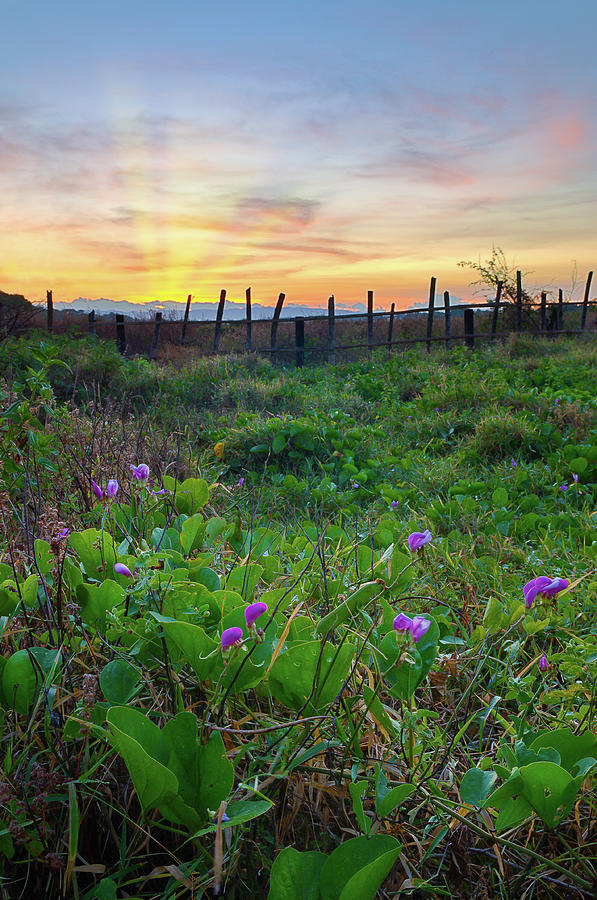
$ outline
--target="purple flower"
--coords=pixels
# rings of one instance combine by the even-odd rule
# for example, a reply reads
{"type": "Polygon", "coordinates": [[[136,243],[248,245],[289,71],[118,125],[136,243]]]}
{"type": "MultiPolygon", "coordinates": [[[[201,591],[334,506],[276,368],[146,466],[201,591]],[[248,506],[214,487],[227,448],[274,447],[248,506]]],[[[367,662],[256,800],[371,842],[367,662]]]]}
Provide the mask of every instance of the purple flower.
{"type": "Polygon", "coordinates": [[[393,620],[393,628],[399,633],[403,633],[410,632],[412,627],[413,621],[410,617],[403,613],[399,613],[393,620]]]}
{"type": "Polygon", "coordinates": [[[93,492],[98,500],[103,500],[104,495],[102,490],[98,484],[93,480],[92,481],[92,488],[93,492]]]}
{"type": "Polygon", "coordinates": [[[360,486],[358,482],[352,480],[351,485],[352,490],[356,490],[359,489],[360,486]]]}
{"type": "Polygon", "coordinates": [[[245,620],[248,628],[251,630],[256,620],[267,611],[267,605],[263,602],[256,602],[249,605],[245,610],[245,620]]]}
{"type": "Polygon", "coordinates": [[[390,507],[393,511],[397,511],[399,508],[399,502],[396,500],[392,500],[390,507]]]}
{"type": "Polygon", "coordinates": [[[545,654],[539,659],[538,666],[539,670],[541,673],[545,673],[547,671],[548,667],[548,663],[546,655],[545,654]]]}
{"type": "Polygon", "coordinates": [[[408,536],[408,546],[410,551],[413,552],[421,548],[432,540],[432,536],[431,531],[427,530],[421,533],[415,531],[408,536]]]}
{"type": "Polygon", "coordinates": [[[547,597],[553,596],[569,587],[569,581],[560,577],[553,579],[547,576],[540,576],[531,580],[524,585],[523,590],[526,609],[530,609],[536,597],[540,595],[547,597]]]}
{"type": "Polygon", "coordinates": [[[574,473],[573,474],[573,479],[574,483],[578,483],[579,478],[578,474],[574,473]]]}
{"type": "Polygon", "coordinates": [[[562,491],[564,492],[568,490],[568,485],[565,483],[560,486],[560,491],[562,491]]]}
{"type": "Polygon", "coordinates": [[[243,637],[243,633],[241,627],[231,627],[224,631],[221,636],[221,646],[223,651],[228,651],[234,646],[240,645],[243,637]]]}
{"type": "Polygon", "coordinates": [[[121,563],[117,563],[114,565],[114,569],[117,574],[122,575],[128,578],[132,578],[133,576],[129,568],[125,564],[121,563]]]}
{"type": "Polygon", "coordinates": [[[117,495],[119,485],[116,479],[110,479],[107,484],[104,494],[105,498],[112,499],[117,495]]]}
{"type": "Polygon", "coordinates": [[[510,460],[510,464],[512,468],[516,468],[517,467],[517,463],[513,458],[510,460]]]}
{"type": "Polygon", "coordinates": [[[245,477],[241,477],[238,482],[237,485],[239,488],[243,486],[245,481],[245,477]]]}
{"type": "Polygon", "coordinates": [[[410,630],[414,642],[417,643],[427,632],[431,625],[431,621],[420,616],[414,616],[410,630]]]}
{"type": "Polygon", "coordinates": [[[60,531],[56,537],[56,541],[60,541],[66,539],[70,536],[72,530],[68,527],[66,527],[60,531]]]}
{"type": "Polygon", "coordinates": [[[132,464],[130,466],[133,478],[139,481],[146,481],[149,476],[149,468],[147,464],[139,464],[137,467],[132,464]]]}

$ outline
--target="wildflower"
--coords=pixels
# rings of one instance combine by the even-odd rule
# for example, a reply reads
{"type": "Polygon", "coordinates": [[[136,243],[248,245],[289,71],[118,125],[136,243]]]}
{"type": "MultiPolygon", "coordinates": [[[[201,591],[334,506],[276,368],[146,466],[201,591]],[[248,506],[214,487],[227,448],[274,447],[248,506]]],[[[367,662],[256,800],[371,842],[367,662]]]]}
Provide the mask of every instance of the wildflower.
{"type": "Polygon", "coordinates": [[[106,488],[104,492],[104,496],[108,499],[112,499],[117,495],[119,485],[116,479],[110,479],[107,484],[106,488]]]}
{"type": "Polygon", "coordinates": [[[574,473],[573,474],[573,479],[574,483],[578,483],[579,478],[578,474],[574,473]]]}
{"type": "Polygon", "coordinates": [[[243,636],[242,628],[234,626],[227,629],[221,634],[221,643],[222,651],[229,651],[234,646],[240,646],[243,636]]]}
{"type": "Polygon", "coordinates": [[[399,503],[397,500],[393,500],[391,503],[390,507],[393,511],[397,511],[399,507],[399,503]]]}
{"type": "Polygon", "coordinates": [[[215,444],[213,450],[215,456],[219,459],[223,457],[225,446],[224,442],[220,441],[215,444]]]}
{"type": "Polygon", "coordinates": [[[516,468],[517,467],[517,463],[513,458],[510,460],[510,464],[512,468],[516,468]]]}
{"type": "Polygon", "coordinates": [[[147,464],[142,464],[135,466],[131,463],[130,468],[134,479],[140,481],[146,481],[149,476],[149,468],[147,464]]]}
{"type": "Polygon", "coordinates": [[[98,484],[93,480],[92,481],[92,488],[93,492],[98,500],[103,500],[104,495],[102,490],[98,484]]]}
{"type": "Polygon", "coordinates": [[[415,616],[413,619],[410,630],[413,641],[416,643],[425,635],[431,625],[431,621],[420,616],[415,616]]]}
{"type": "Polygon", "coordinates": [[[267,611],[267,605],[263,602],[256,602],[249,605],[245,610],[245,620],[250,631],[252,629],[256,620],[267,611]]]}
{"type": "Polygon", "coordinates": [[[352,480],[351,485],[352,490],[356,490],[359,489],[360,486],[358,482],[352,480]]]}
{"type": "Polygon", "coordinates": [[[545,654],[539,659],[538,666],[539,670],[542,674],[546,672],[548,668],[548,663],[546,655],[545,654]]]}
{"type": "Polygon", "coordinates": [[[565,483],[560,486],[560,491],[564,492],[568,490],[568,485],[565,483]]]}
{"type": "Polygon", "coordinates": [[[133,576],[130,570],[125,564],[121,563],[117,563],[114,565],[114,569],[117,574],[122,575],[128,578],[132,578],[133,576]]]}
{"type": "Polygon", "coordinates": [[[238,482],[237,485],[239,488],[243,486],[245,481],[245,477],[241,477],[238,482]]]}
{"type": "Polygon", "coordinates": [[[413,552],[420,549],[432,540],[432,534],[428,529],[423,532],[413,532],[408,537],[408,546],[410,551],[413,552]]]}
{"type": "Polygon", "coordinates": [[[65,527],[57,534],[55,540],[57,541],[61,541],[68,538],[69,537],[71,533],[71,529],[69,527],[65,527]]]}
{"type": "Polygon", "coordinates": [[[399,613],[393,620],[393,628],[399,633],[403,633],[410,632],[413,621],[410,617],[403,613],[399,613]]]}
{"type": "Polygon", "coordinates": [[[560,577],[553,579],[547,576],[540,576],[531,580],[524,585],[523,590],[526,609],[530,609],[535,599],[538,595],[546,597],[554,596],[569,587],[569,581],[560,577]]]}

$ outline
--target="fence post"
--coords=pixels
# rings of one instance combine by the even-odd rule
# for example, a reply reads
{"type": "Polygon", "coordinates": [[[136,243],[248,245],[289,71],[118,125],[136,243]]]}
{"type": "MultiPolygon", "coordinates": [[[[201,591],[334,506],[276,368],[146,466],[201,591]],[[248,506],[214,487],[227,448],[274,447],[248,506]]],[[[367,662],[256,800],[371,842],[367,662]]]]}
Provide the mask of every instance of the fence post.
{"type": "Polygon", "coordinates": [[[563,290],[560,288],[558,292],[558,331],[561,331],[563,328],[563,290]]]}
{"type": "Polygon", "coordinates": [[[47,330],[52,333],[53,327],[53,295],[52,290],[47,290],[46,294],[47,300],[47,330]]]}
{"type": "Polygon", "coordinates": [[[492,340],[495,340],[496,331],[502,291],[503,285],[503,281],[498,281],[497,285],[497,289],[495,302],[493,311],[491,332],[492,340]]]}
{"type": "Polygon", "coordinates": [[[517,325],[517,332],[522,332],[522,272],[517,269],[516,276],[516,293],[517,315],[516,321],[517,325]]]}
{"type": "Polygon", "coordinates": [[[368,356],[371,357],[373,345],[373,312],[374,292],[369,289],[367,296],[367,338],[368,356]]]}
{"type": "Polygon", "coordinates": [[[465,342],[467,347],[474,348],[474,309],[464,309],[464,320],[465,342]]]}
{"type": "Polygon", "coordinates": [[[540,319],[540,328],[541,334],[544,334],[546,329],[546,292],[541,290],[541,296],[540,319]]]}
{"type": "Polygon", "coordinates": [[[96,335],[95,322],[95,311],[93,308],[88,314],[88,333],[94,336],[96,335]]]}
{"type": "Polygon", "coordinates": [[[335,339],[335,300],[334,295],[331,295],[328,300],[328,362],[331,366],[336,364],[335,339]]]}
{"type": "Polygon", "coordinates": [[[280,292],[273,316],[271,327],[270,341],[271,355],[272,360],[273,360],[276,348],[278,324],[283,304],[285,299],[285,294],[280,292]]]}
{"type": "Polygon", "coordinates": [[[395,308],[395,304],[396,303],[392,302],[390,312],[388,327],[388,353],[390,354],[392,347],[393,328],[394,320],[395,308]]]}
{"type": "Polygon", "coordinates": [[[444,291],[444,304],[445,326],[445,349],[450,351],[451,325],[451,319],[450,296],[448,291],[444,291]]]}
{"type": "Polygon", "coordinates": [[[120,313],[116,313],[116,337],[118,350],[120,354],[124,354],[126,349],[125,325],[124,320],[124,314],[120,313]]]}
{"type": "Polygon", "coordinates": [[[213,351],[217,352],[219,348],[220,337],[223,313],[226,296],[226,290],[222,289],[220,293],[220,297],[217,312],[214,334],[213,351]]]}
{"type": "Polygon", "coordinates": [[[295,317],[295,334],[296,356],[296,366],[300,368],[304,363],[304,317],[295,317]]]}
{"type": "Polygon", "coordinates": [[[150,358],[154,359],[157,353],[157,349],[158,345],[162,318],[162,311],[156,311],[155,315],[155,319],[154,330],[150,353],[150,358]]]}
{"type": "Polygon", "coordinates": [[[426,346],[428,354],[431,348],[431,340],[433,324],[434,312],[436,277],[432,276],[430,282],[429,299],[427,323],[427,341],[426,346]]]}
{"type": "Polygon", "coordinates": [[[593,273],[593,271],[589,271],[586,282],[585,290],[581,315],[581,319],[580,330],[584,331],[586,327],[586,320],[590,289],[593,273]]]}
{"type": "Polygon", "coordinates": [[[246,289],[246,346],[247,352],[252,352],[252,320],[251,297],[251,286],[246,289]]]}
{"type": "Polygon", "coordinates": [[[185,345],[186,332],[189,319],[192,296],[190,293],[187,298],[184,316],[183,321],[181,337],[181,345],[185,345]]]}

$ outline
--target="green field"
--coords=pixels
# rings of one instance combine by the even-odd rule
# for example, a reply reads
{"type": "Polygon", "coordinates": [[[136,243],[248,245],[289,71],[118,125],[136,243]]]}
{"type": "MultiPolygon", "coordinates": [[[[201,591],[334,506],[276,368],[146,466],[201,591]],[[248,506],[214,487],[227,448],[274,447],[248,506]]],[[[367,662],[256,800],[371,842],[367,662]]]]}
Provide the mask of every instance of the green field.
{"type": "Polygon", "coordinates": [[[410,351],[333,367],[279,368],[255,356],[180,363],[121,358],[109,343],[60,337],[9,339],[0,344],[0,606],[2,641],[0,689],[0,895],[6,897],[141,898],[254,897],[275,900],[356,900],[393,897],[593,897],[597,878],[595,774],[597,767],[597,514],[597,351],[593,338],[552,341],[520,336],[482,350],[410,351]],[[408,536],[429,531],[432,537],[419,550],[409,547],[408,536]],[[416,622],[397,631],[400,612],[416,622]]]}

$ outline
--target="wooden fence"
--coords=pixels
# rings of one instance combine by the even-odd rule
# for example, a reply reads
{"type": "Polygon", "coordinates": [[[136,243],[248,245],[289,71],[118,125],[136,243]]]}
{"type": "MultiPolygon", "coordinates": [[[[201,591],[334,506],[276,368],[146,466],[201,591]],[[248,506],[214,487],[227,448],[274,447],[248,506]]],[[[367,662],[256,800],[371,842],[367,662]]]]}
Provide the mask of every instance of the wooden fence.
{"type": "MultiPolygon", "coordinates": [[[[375,348],[384,347],[389,351],[396,347],[425,343],[428,353],[433,345],[443,344],[448,351],[455,342],[463,341],[467,347],[473,347],[478,340],[494,340],[521,332],[552,336],[581,334],[587,330],[588,311],[597,307],[597,300],[589,300],[593,271],[587,277],[582,302],[564,302],[562,289],[558,290],[558,298],[548,302],[546,291],[542,292],[539,302],[525,303],[521,272],[517,272],[515,299],[503,300],[503,283],[498,283],[494,303],[471,303],[451,305],[449,292],[444,290],[441,305],[436,305],[436,277],[431,278],[427,307],[420,310],[396,310],[393,302],[389,311],[374,311],[374,291],[367,291],[367,312],[336,314],[334,295],[329,297],[327,315],[280,318],[286,294],[280,293],[270,321],[252,319],[250,287],[246,292],[246,317],[241,320],[224,320],[226,290],[221,291],[215,321],[190,321],[192,295],[188,295],[183,321],[163,318],[162,312],[156,312],[153,322],[126,321],[123,314],[115,315],[115,337],[120,353],[139,352],[140,348],[131,348],[126,329],[137,332],[151,330],[151,343],[142,350],[155,359],[165,330],[167,343],[185,345],[197,350],[197,355],[210,355],[253,352],[269,355],[272,361],[290,362],[294,356],[295,365],[301,367],[307,358],[335,364],[339,354],[360,355],[365,351],[370,356],[375,348]],[[255,334],[257,330],[270,336],[267,345],[255,346],[255,334]],[[222,338],[228,330],[234,338],[223,346],[222,338]],[[202,342],[193,339],[193,332],[202,334],[202,342]],[[286,339],[280,344],[281,333],[286,339]]],[[[51,290],[47,291],[47,328],[56,330],[51,290]]],[[[88,332],[97,336],[99,323],[93,309],[88,315],[88,332]]],[[[104,337],[108,326],[104,324],[101,330],[104,337]]]]}

